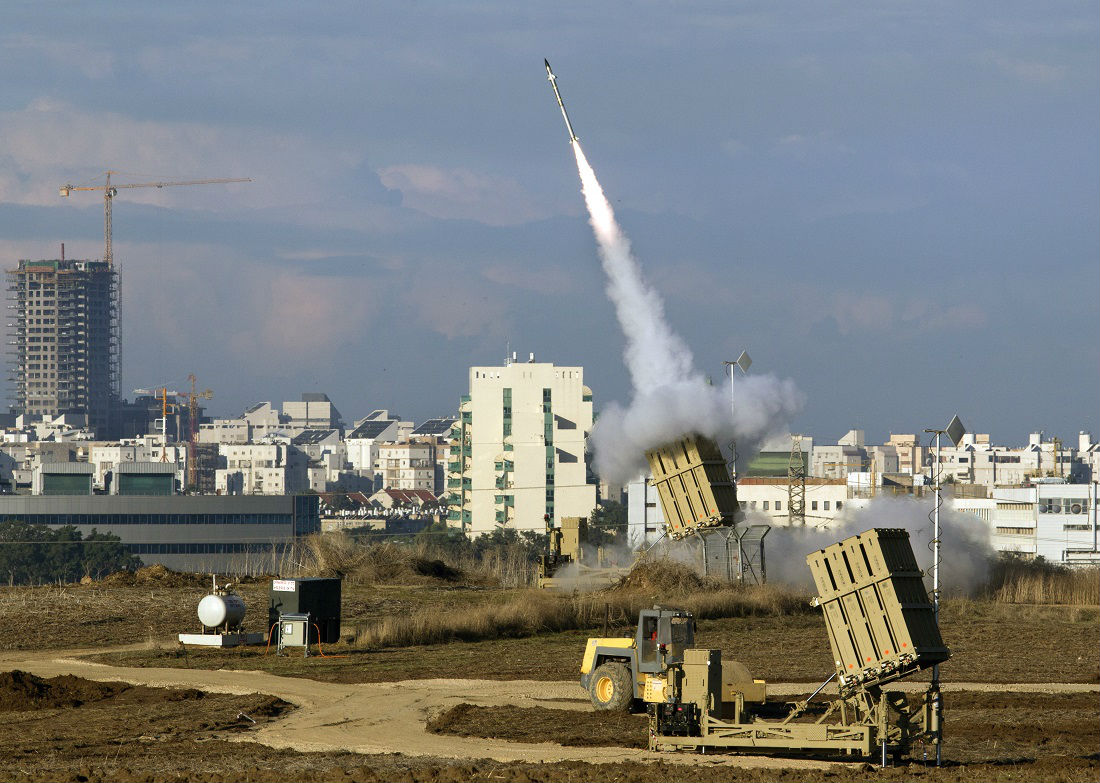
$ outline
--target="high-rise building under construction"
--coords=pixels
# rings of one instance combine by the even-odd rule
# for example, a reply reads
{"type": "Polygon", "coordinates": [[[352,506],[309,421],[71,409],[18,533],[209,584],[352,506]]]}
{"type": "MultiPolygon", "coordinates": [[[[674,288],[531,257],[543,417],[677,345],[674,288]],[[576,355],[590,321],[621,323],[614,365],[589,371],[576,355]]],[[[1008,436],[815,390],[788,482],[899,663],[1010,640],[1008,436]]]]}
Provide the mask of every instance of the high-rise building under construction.
{"type": "Polygon", "coordinates": [[[119,394],[118,270],[102,261],[62,260],[20,260],[17,268],[7,271],[10,319],[8,325],[13,357],[14,407],[17,413],[52,416],[69,413],[86,414],[89,425],[99,438],[113,437],[116,424],[119,394]]]}

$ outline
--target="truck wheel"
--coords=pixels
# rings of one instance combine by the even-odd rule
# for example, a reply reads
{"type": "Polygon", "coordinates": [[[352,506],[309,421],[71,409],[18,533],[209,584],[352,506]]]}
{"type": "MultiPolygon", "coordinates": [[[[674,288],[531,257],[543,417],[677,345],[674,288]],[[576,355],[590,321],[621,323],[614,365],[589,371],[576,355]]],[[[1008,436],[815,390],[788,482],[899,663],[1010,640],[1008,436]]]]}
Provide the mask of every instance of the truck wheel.
{"type": "Polygon", "coordinates": [[[629,712],[634,700],[634,695],[630,671],[624,664],[616,662],[611,662],[600,665],[593,673],[590,682],[589,690],[592,703],[597,710],[629,712]]]}

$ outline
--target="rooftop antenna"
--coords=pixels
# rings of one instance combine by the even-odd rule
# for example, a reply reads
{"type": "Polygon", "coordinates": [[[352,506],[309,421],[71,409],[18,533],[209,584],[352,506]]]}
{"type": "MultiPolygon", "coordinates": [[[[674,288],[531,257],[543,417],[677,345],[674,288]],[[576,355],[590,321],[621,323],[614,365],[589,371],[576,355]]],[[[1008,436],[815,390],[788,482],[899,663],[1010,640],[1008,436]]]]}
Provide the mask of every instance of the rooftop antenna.
{"type": "MultiPolygon", "coordinates": [[[[933,553],[933,603],[934,619],[938,625],[940,597],[940,562],[941,558],[940,517],[942,478],[942,458],[940,448],[940,436],[946,434],[957,449],[967,430],[956,414],[945,429],[924,429],[925,433],[934,434],[935,446],[935,460],[933,466],[935,501],[932,515],[933,527],[932,549],[933,553]]],[[[938,727],[942,720],[942,698],[940,694],[939,663],[933,665],[932,680],[930,689],[933,694],[933,725],[938,727]]],[[[942,766],[942,743],[936,743],[936,766],[942,766]]]]}
{"type": "Polygon", "coordinates": [[[742,352],[736,361],[722,361],[725,367],[727,376],[732,377],[734,372],[733,368],[736,367],[740,368],[743,374],[747,373],[753,361],[746,350],[742,352]]]}

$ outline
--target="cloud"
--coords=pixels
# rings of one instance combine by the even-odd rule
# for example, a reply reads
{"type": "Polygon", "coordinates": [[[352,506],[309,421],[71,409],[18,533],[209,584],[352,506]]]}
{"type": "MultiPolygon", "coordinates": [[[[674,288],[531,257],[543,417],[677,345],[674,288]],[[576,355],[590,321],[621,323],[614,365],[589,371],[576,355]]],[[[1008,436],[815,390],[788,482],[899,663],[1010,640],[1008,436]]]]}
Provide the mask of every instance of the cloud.
{"type": "Polygon", "coordinates": [[[1066,67],[1034,60],[1027,60],[1016,57],[1011,57],[995,51],[986,51],[980,56],[979,60],[1020,81],[1035,85],[1049,85],[1061,82],[1065,79],[1067,72],[1066,67]]]}
{"type": "Polygon", "coordinates": [[[88,79],[104,79],[115,75],[116,55],[107,46],[78,41],[61,39],[53,36],[40,36],[28,34],[4,36],[2,44],[8,58],[36,61],[43,70],[54,67],[65,73],[79,72],[88,79]]]}
{"type": "Polygon", "coordinates": [[[735,138],[729,138],[722,142],[721,147],[722,151],[728,156],[732,158],[736,158],[747,152],[749,148],[747,144],[735,138]]]}
{"type": "Polygon", "coordinates": [[[963,305],[945,305],[932,300],[915,298],[906,299],[901,296],[841,292],[834,295],[829,313],[841,334],[907,332],[934,332],[947,330],[984,327],[987,322],[987,315],[984,309],[975,304],[963,305]]]}
{"type": "MultiPolygon", "coordinates": [[[[63,183],[84,184],[102,183],[101,172],[112,167],[126,172],[115,181],[136,182],[181,179],[253,177],[254,183],[205,187],[197,194],[194,188],[145,188],[124,191],[118,198],[131,202],[194,209],[274,209],[321,202],[336,203],[347,197],[343,189],[346,172],[362,165],[362,156],[351,149],[325,146],[295,135],[248,128],[222,127],[196,122],[168,122],[141,120],[109,111],[89,111],[44,94],[18,109],[0,112],[0,135],[4,140],[4,154],[0,159],[0,201],[47,206],[59,206],[58,186],[63,183]]],[[[91,203],[96,193],[75,194],[70,199],[75,203],[91,203]]]]}
{"type": "Polygon", "coordinates": [[[416,283],[406,295],[406,312],[433,331],[449,339],[478,336],[503,337],[509,333],[509,300],[496,286],[487,286],[465,276],[440,274],[438,269],[433,272],[425,269],[418,274],[416,283]]]}
{"type": "Polygon", "coordinates": [[[404,205],[435,217],[449,219],[467,219],[494,226],[514,225],[549,216],[516,180],[459,168],[447,169],[434,166],[417,164],[404,164],[384,168],[379,172],[382,183],[388,188],[401,190],[404,205]]]}
{"type": "Polygon", "coordinates": [[[827,158],[848,157],[854,155],[854,150],[846,144],[836,139],[835,135],[830,131],[821,131],[814,133],[807,134],[799,133],[792,133],[784,135],[776,139],[773,149],[773,153],[779,156],[802,161],[827,158]]]}
{"type": "Polygon", "coordinates": [[[495,264],[483,269],[482,274],[486,279],[502,285],[545,294],[565,294],[575,292],[577,288],[575,276],[562,267],[533,264],[529,262],[515,262],[508,264],[495,264]]]}

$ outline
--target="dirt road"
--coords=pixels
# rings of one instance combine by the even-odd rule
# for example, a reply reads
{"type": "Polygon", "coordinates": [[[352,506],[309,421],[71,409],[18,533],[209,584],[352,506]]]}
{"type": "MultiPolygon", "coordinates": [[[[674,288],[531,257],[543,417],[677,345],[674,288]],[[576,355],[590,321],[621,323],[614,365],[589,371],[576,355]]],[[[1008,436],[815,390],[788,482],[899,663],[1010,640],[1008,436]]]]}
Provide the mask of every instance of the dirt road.
{"type": "MultiPolygon", "coordinates": [[[[338,684],[245,671],[111,667],[65,655],[20,653],[0,654],[0,670],[21,669],[45,678],[69,673],[93,680],[116,681],[160,687],[195,688],[217,693],[247,694],[262,693],[276,696],[299,707],[287,716],[237,738],[241,741],[254,741],[276,748],[303,751],[346,751],[365,754],[398,754],[459,759],[491,759],[504,762],[582,761],[592,763],[655,760],[671,763],[770,768],[828,769],[831,763],[812,760],[735,755],[713,756],[656,754],[624,748],[565,747],[550,743],[524,743],[427,733],[425,717],[464,702],[481,706],[512,705],[522,707],[541,706],[559,709],[590,709],[576,682],[501,681],[458,679],[413,680],[376,684],[338,684]]],[[[944,690],[1041,692],[1050,693],[1100,692],[1100,685],[947,683],[944,690]]],[[[768,685],[774,695],[804,693],[809,689],[805,683],[768,685]]],[[[920,690],[924,686],[915,682],[902,689],[920,690]]]]}

